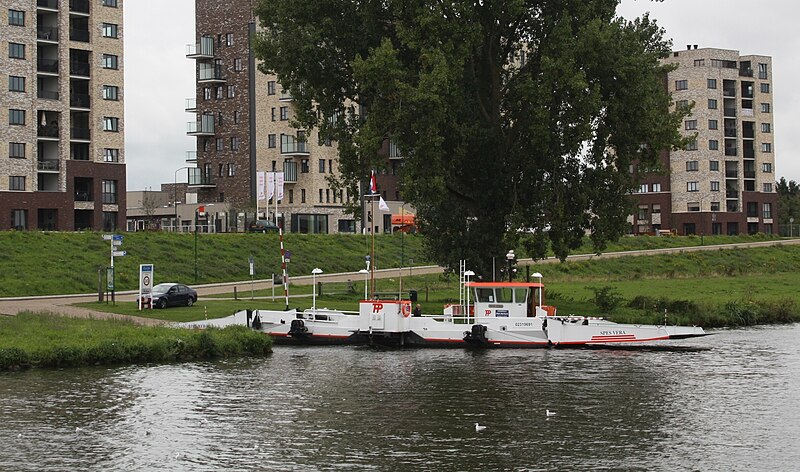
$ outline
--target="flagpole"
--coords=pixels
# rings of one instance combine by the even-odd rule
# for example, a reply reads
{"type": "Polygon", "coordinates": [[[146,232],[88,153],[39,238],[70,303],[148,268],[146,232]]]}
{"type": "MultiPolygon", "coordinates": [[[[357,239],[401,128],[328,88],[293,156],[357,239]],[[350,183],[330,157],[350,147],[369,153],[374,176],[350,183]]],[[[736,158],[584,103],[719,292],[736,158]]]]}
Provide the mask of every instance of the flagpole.
{"type": "Polygon", "coordinates": [[[370,230],[372,234],[371,263],[371,286],[373,298],[375,293],[375,281],[374,274],[376,261],[375,258],[375,227],[374,223],[375,221],[374,200],[374,195],[372,195],[370,199],[371,201],[371,207],[372,221],[370,221],[370,230]]]}

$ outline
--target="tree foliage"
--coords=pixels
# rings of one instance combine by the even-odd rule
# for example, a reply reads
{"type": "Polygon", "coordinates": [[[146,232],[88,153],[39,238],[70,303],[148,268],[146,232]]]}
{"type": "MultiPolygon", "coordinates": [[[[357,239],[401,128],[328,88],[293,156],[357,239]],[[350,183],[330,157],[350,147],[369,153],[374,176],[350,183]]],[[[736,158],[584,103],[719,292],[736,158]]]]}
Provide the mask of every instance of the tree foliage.
{"type": "Polygon", "coordinates": [[[387,165],[378,152],[385,139],[392,138],[404,155],[403,198],[416,208],[420,228],[436,261],[451,268],[464,258],[472,270],[488,273],[491,261],[519,243],[521,229],[532,229],[521,238],[529,257],[544,258],[548,245],[563,259],[588,231],[598,251],[625,231],[630,204],[627,198],[635,183],[628,169],[635,162],[656,167],[658,152],[681,144],[678,128],[682,112],[669,112],[670,97],[664,86],[666,68],[658,62],[671,51],[661,29],[647,17],[629,21],[616,17],[617,0],[508,0],[493,2],[477,0],[262,0],[255,9],[263,27],[256,44],[257,55],[295,97],[297,126],[318,128],[322,136],[338,141],[342,184],[356,190],[372,169],[387,165]]]}
{"type": "Polygon", "coordinates": [[[800,185],[793,180],[788,181],[782,176],[776,185],[778,196],[778,207],[779,224],[784,225],[792,224],[791,218],[794,222],[800,222],[800,185]]]}

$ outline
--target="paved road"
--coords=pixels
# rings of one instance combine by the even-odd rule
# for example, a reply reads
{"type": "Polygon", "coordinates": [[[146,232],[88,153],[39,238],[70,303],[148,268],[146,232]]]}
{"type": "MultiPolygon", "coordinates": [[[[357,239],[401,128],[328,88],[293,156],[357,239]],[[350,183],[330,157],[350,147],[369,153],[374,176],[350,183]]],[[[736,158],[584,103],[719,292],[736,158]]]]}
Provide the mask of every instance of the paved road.
{"type": "MultiPolygon", "coordinates": [[[[97,294],[78,294],[54,296],[6,298],[0,299],[0,315],[15,315],[23,311],[46,312],[67,316],[82,317],[91,317],[103,319],[128,319],[144,324],[159,324],[158,320],[105,313],[74,306],[72,304],[97,300],[97,294]]],[[[800,239],[792,239],[747,243],[683,247],[621,252],[611,252],[598,255],[594,254],[570,255],[567,260],[585,260],[631,256],[639,256],[715,250],[774,246],[779,245],[800,245],[800,239]]],[[[244,296],[251,288],[251,281],[244,281],[194,286],[200,296],[233,292],[235,286],[244,296]]],[[[362,281],[365,275],[357,272],[348,273],[323,274],[316,277],[320,282],[333,282],[362,281]]],[[[443,269],[438,266],[420,266],[411,268],[403,268],[402,276],[441,273],[443,269]]],[[[398,277],[401,269],[384,269],[375,271],[375,278],[385,278],[398,277]]],[[[518,261],[519,265],[529,265],[533,266],[556,263],[557,259],[553,257],[535,262],[530,259],[522,259],[518,261]]],[[[253,283],[254,290],[270,289],[273,285],[271,280],[258,280],[253,283]]],[[[300,285],[312,283],[312,276],[291,277],[291,283],[300,285]]],[[[118,301],[133,301],[136,295],[134,291],[117,293],[118,301]]],[[[276,286],[276,296],[282,295],[282,286],[276,286]]]]}

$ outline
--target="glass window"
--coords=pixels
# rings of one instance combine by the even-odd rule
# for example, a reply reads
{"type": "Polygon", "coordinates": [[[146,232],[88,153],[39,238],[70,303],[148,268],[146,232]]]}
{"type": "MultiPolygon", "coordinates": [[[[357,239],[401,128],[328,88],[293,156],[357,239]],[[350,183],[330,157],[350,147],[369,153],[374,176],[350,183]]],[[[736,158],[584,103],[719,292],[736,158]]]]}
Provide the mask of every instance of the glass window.
{"type": "Polygon", "coordinates": [[[718,80],[709,78],[708,80],[707,78],[707,88],[710,89],[716,89],[717,87],[717,81],[718,80]]]}
{"type": "Polygon", "coordinates": [[[105,204],[117,204],[117,180],[102,180],[102,202],[105,204]]]}
{"type": "Polygon", "coordinates": [[[16,230],[27,230],[27,210],[20,209],[16,209],[11,211],[12,228],[16,230]]]}
{"type": "Polygon", "coordinates": [[[103,54],[102,59],[102,67],[106,69],[110,69],[117,70],[118,68],[118,56],[110,54],[103,54]]]}
{"type": "Polygon", "coordinates": [[[771,153],[772,151],[771,143],[762,143],[761,146],[761,151],[764,153],[771,153]]]}
{"type": "Polygon", "coordinates": [[[235,58],[234,61],[234,70],[237,71],[241,71],[243,70],[243,66],[242,59],[240,58],[235,58]]]}
{"type": "Polygon", "coordinates": [[[235,96],[235,86],[233,85],[228,85],[227,88],[227,97],[230,98],[234,98],[235,96]]]}
{"type": "Polygon", "coordinates": [[[763,163],[762,166],[762,172],[767,173],[771,173],[772,171],[772,163],[763,163]]]}
{"type": "Polygon", "coordinates": [[[9,125],[25,125],[26,118],[25,115],[25,110],[13,109],[9,109],[9,125]]]}
{"type": "Polygon", "coordinates": [[[761,103],[761,112],[764,113],[770,113],[771,108],[769,103],[761,103]]]}
{"type": "Polygon", "coordinates": [[[106,100],[114,100],[114,101],[118,100],[119,87],[110,85],[103,85],[103,99],[106,100]]]}
{"type": "Polygon", "coordinates": [[[639,192],[642,193],[647,193],[649,189],[649,184],[645,184],[647,183],[643,184],[640,184],[640,187],[639,192]]]}
{"type": "Polygon", "coordinates": [[[710,187],[711,191],[716,192],[720,191],[720,182],[718,181],[711,181],[710,183],[710,187]]]}
{"type": "Polygon", "coordinates": [[[759,63],[758,66],[758,78],[763,80],[768,78],[768,64],[764,63],[759,63]]]}
{"type": "Polygon", "coordinates": [[[9,58],[13,58],[24,59],[25,57],[25,45],[18,43],[9,43],[9,58]]]}
{"type": "Polygon", "coordinates": [[[117,6],[117,0],[102,0],[102,4],[103,6],[114,7],[116,8],[117,6]]]}
{"type": "Polygon", "coordinates": [[[22,143],[10,142],[9,145],[9,157],[14,158],[26,158],[26,144],[22,143]]]}
{"type": "Polygon", "coordinates": [[[228,46],[232,46],[233,44],[233,40],[234,36],[233,33],[227,33],[225,36],[225,45],[228,46]]]}
{"type": "Polygon", "coordinates": [[[676,80],[675,83],[675,89],[678,90],[687,90],[688,88],[688,80],[676,80]]]}
{"type": "Polygon", "coordinates": [[[687,182],[687,191],[690,192],[694,192],[698,191],[698,182],[687,182]]]}
{"type": "Polygon", "coordinates": [[[719,141],[717,140],[709,140],[708,145],[709,150],[718,150],[719,148],[719,141]]]}
{"type": "Polygon", "coordinates": [[[693,139],[687,143],[686,146],[686,150],[689,151],[694,151],[698,149],[697,139],[693,139]]]}
{"type": "Polygon", "coordinates": [[[760,86],[761,93],[765,93],[766,94],[770,93],[770,84],[768,83],[761,83],[760,86]]]}
{"type": "Polygon", "coordinates": [[[280,107],[280,119],[281,121],[285,121],[289,119],[289,115],[288,106],[284,106],[280,107]]]}
{"type": "Polygon", "coordinates": [[[769,123],[762,123],[761,126],[761,131],[764,133],[770,133],[771,131],[771,124],[769,123]]]}
{"type": "Polygon", "coordinates": [[[499,287],[495,289],[495,294],[498,302],[505,303],[509,303],[513,301],[513,289],[510,287],[499,287]]]}
{"type": "Polygon", "coordinates": [[[659,183],[653,183],[652,186],[652,191],[655,192],[660,192],[661,190],[661,184],[659,183]]]}
{"type": "Polygon", "coordinates": [[[762,185],[763,191],[765,193],[772,193],[773,191],[773,184],[771,183],[763,183],[763,187],[762,185]]]}
{"type": "Polygon", "coordinates": [[[223,138],[216,138],[216,143],[215,141],[216,146],[215,147],[216,151],[223,151],[224,149],[224,142],[223,138]]]}
{"type": "Polygon", "coordinates": [[[694,160],[696,161],[687,161],[686,164],[686,170],[689,171],[698,171],[699,169],[699,165],[698,161],[694,160]]]}
{"type": "Polygon", "coordinates": [[[104,151],[104,162],[119,162],[119,149],[113,148],[105,148],[104,151]]]}
{"type": "Polygon", "coordinates": [[[25,176],[9,176],[9,190],[16,191],[25,191],[25,176]]]}
{"type": "Polygon", "coordinates": [[[708,108],[711,109],[717,109],[718,107],[718,103],[716,99],[708,99],[708,108]]]}
{"type": "Polygon", "coordinates": [[[711,130],[717,130],[718,128],[718,120],[714,119],[710,119],[709,121],[708,119],[708,129],[711,130]]]}
{"type": "Polygon", "coordinates": [[[324,174],[326,166],[325,165],[325,161],[324,159],[320,159],[319,162],[319,173],[324,174]]]}
{"type": "Polygon", "coordinates": [[[9,78],[9,91],[16,92],[25,92],[25,77],[18,76],[14,76],[10,75],[9,78]]]}
{"type": "Polygon", "coordinates": [[[239,149],[239,138],[237,137],[231,137],[231,143],[230,141],[231,146],[231,150],[236,151],[240,150],[239,149]]]}
{"type": "Polygon", "coordinates": [[[104,117],[103,124],[103,131],[110,131],[115,132],[119,131],[119,118],[115,117],[104,117]]]}
{"type": "Polygon", "coordinates": [[[274,81],[269,81],[267,85],[268,96],[269,95],[275,95],[276,93],[276,82],[274,81]]]}
{"type": "Polygon", "coordinates": [[[696,130],[697,128],[697,120],[686,120],[685,123],[685,129],[688,130],[696,130]]]}
{"type": "Polygon", "coordinates": [[[25,13],[24,11],[9,9],[8,12],[8,24],[18,26],[24,26],[25,22],[25,13]]]}
{"type": "Polygon", "coordinates": [[[268,148],[276,148],[276,135],[274,134],[269,134],[268,137],[268,148]]]}
{"type": "Polygon", "coordinates": [[[715,160],[713,160],[709,162],[709,170],[712,171],[719,171],[719,161],[715,160]]]}
{"type": "Polygon", "coordinates": [[[118,25],[110,23],[102,23],[102,36],[110,38],[118,38],[118,25]]]}

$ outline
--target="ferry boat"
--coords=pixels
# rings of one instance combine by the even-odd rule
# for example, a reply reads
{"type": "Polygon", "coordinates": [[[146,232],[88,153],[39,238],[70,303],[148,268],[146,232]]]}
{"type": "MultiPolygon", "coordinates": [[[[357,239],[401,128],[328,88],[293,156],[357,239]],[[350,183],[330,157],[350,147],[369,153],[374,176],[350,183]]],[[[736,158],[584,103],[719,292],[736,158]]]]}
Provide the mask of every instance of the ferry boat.
{"type": "Polygon", "coordinates": [[[465,282],[466,303],[446,305],[442,315],[414,315],[411,300],[361,300],[358,313],[312,307],[306,310],[245,310],[225,318],[182,323],[184,327],[222,327],[234,324],[246,325],[273,337],[276,343],[297,344],[345,344],[423,347],[508,347],[519,348],[585,346],[609,344],[638,344],[695,337],[707,335],[701,327],[654,325],[618,324],[599,317],[558,315],[556,307],[543,304],[544,285],[540,282],[465,282]]]}

